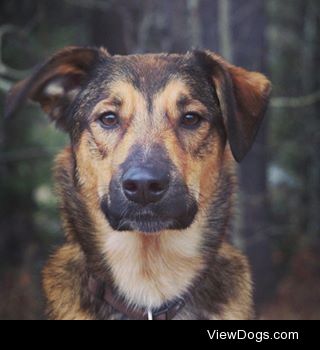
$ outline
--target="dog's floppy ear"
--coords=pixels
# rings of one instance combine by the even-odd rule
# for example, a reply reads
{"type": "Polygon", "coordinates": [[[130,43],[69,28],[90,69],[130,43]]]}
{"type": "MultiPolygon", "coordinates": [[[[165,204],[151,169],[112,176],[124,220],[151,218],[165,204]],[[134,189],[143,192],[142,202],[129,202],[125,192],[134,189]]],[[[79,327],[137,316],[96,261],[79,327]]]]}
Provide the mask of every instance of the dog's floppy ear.
{"type": "Polygon", "coordinates": [[[6,101],[5,116],[9,117],[14,114],[24,101],[28,99],[39,103],[44,110],[56,124],[60,128],[65,130],[66,128],[64,117],[67,109],[80,91],[81,87],[101,53],[107,54],[104,51],[93,48],[69,47],[59,52],[42,65],[28,78],[16,84],[9,93],[6,101]]]}
{"type": "Polygon", "coordinates": [[[225,127],[232,153],[236,161],[240,162],[250,149],[262,120],[267,106],[268,100],[271,90],[271,85],[269,81],[263,74],[256,72],[251,72],[239,67],[232,65],[214,53],[208,51],[200,53],[202,60],[210,71],[219,101],[225,127]]]}

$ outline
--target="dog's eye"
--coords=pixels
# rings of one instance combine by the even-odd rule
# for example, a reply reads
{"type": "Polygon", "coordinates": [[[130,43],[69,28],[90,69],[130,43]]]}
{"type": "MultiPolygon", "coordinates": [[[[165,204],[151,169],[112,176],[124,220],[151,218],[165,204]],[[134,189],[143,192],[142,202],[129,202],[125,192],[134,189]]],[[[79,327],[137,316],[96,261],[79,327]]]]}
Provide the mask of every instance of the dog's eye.
{"type": "Polygon", "coordinates": [[[109,129],[117,127],[119,124],[119,117],[115,114],[112,112],[108,112],[103,114],[102,114],[99,119],[100,122],[103,127],[109,129]]]}
{"type": "Polygon", "coordinates": [[[202,118],[199,114],[195,113],[188,113],[184,115],[183,115],[180,122],[183,127],[188,128],[195,128],[199,126],[202,120],[202,118]]]}

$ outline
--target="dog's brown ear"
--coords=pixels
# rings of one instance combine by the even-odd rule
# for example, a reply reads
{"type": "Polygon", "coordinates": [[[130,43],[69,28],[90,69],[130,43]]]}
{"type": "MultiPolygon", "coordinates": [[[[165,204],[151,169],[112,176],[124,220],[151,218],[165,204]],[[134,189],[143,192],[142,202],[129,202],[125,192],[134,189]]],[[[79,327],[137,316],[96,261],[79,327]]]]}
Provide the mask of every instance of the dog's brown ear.
{"type": "Polygon", "coordinates": [[[84,83],[100,54],[105,52],[98,49],[75,47],[69,47],[59,52],[37,69],[35,71],[32,76],[16,84],[9,93],[6,102],[5,117],[9,117],[16,112],[25,100],[29,99],[39,103],[43,109],[57,125],[62,129],[66,130],[65,117],[66,111],[79,92],[83,83],[84,83]]]}
{"type": "Polygon", "coordinates": [[[271,85],[269,81],[263,74],[256,72],[251,72],[239,67],[234,66],[227,62],[219,56],[211,52],[205,52],[206,58],[202,57],[206,62],[207,69],[210,69],[211,74],[219,101],[225,127],[232,153],[236,161],[240,162],[250,149],[252,145],[259,127],[262,121],[267,105],[271,89],[271,85]]]}

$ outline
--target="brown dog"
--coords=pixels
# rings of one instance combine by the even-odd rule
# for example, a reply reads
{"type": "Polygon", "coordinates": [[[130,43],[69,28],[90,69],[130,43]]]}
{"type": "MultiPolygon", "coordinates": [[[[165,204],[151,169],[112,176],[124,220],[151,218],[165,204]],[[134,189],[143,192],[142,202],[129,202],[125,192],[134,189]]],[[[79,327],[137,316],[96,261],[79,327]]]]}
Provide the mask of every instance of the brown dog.
{"type": "Polygon", "coordinates": [[[27,97],[41,104],[43,109],[60,128],[69,133],[72,144],[57,157],[55,174],[66,238],[66,242],[52,257],[44,270],[43,281],[50,319],[247,319],[253,317],[250,271],[245,257],[227,243],[226,239],[230,226],[235,189],[234,160],[240,161],[250,148],[264,113],[270,91],[270,83],[262,74],[247,71],[228,63],[214,53],[197,51],[185,55],[161,54],[122,56],[111,56],[104,49],[68,48],[54,55],[28,79],[18,84],[8,97],[7,115],[11,115],[27,97]]]}

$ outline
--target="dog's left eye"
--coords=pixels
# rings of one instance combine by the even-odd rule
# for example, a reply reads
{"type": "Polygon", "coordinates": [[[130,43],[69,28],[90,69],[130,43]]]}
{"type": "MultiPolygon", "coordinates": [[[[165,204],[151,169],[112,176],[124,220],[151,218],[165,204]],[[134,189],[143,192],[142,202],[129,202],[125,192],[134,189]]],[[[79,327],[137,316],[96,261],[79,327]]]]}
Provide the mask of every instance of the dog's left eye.
{"type": "Polygon", "coordinates": [[[190,112],[182,116],[182,117],[180,121],[181,125],[186,128],[190,128],[190,129],[198,127],[201,124],[202,118],[199,114],[190,112]]]}
{"type": "Polygon", "coordinates": [[[107,113],[102,114],[99,119],[100,122],[103,127],[109,129],[117,127],[119,124],[119,118],[115,113],[111,112],[107,112],[107,113]]]}

